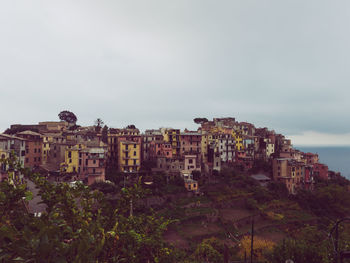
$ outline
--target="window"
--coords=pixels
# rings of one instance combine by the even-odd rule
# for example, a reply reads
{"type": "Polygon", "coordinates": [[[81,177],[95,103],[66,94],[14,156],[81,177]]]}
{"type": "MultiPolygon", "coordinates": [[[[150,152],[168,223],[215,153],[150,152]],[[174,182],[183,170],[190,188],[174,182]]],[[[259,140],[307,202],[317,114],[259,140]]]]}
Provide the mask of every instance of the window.
{"type": "Polygon", "coordinates": [[[36,162],[36,157],[34,157],[34,162],[36,162]]]}
{"type": "Polygon", "coordinates": [[[189,163],[192,164],[193,162],[193,160],[191,159],[189,159],[189,163]]]}
{"type": "Polygon", "coordinates": [[[96,160],[94,158],[93,163],[94,164],[96,164],[96,160]]]}
{"type": "Polygon", "coordinates": [[[88,163],[88,159],[85,160],[85,164],[87,167],[88,163]]]}
{"type": "Polygon", "coordinates": [[[38,152],[37,151],[36,147],[35,149],[34,147],[34,153],[38,152]]]}
{"type": "Polygon", "coordinates": [[[69,159],[69,163],[72,163],[72,159],[69,159]]]}
{"type": "Polygon", "coordinates": [[[136,151],[134,151],[134,156],[136,156],[136,151]]]}
{"type": "Polygon", "coordinates": [[[138,145],[134,144],[134,148],[137,148],[137,146],[138,145]]]}
{"type": "Polygon", "coordinates": [[[137,163],[137,160],[134,160],[134,165],[138,164],[137,163]]]}

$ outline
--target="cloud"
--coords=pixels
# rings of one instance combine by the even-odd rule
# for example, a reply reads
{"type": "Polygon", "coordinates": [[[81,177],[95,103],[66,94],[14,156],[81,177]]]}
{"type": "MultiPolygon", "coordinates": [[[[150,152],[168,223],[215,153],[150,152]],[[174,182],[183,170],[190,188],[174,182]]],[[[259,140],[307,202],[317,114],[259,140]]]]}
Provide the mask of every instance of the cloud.
{"type": "Polygon", "coordinates": [[[346,25],[350,23],[350,1],[331,2],[320,0],[303,1],[255,0],[241,1],[237,0],[216,2],[204,0],[150,1],[135,0],[125,1],[111,0],[91,1],[74,1],[62,0],[58,2],[33,0],[30,4],[22,1],[13,0],[0,3],[0,33],[2,37],[0,44],[0,93],[3,106],[11,110],[11,114],[1,115],[1,126],[19,122],[30,123],[42,120],[56,120],[59,110],[66,109],[75,112],[81,125],[89,125],[98,117],[115,126],[132,122],[143,127],[173,123],[181,128],[189,127],[194,117],[230,116],[283,132],[297,134],[307,129],[325,133],[346,132],[350,131],[350,123],[344,121],[350,111],[349,97],[350,39],[346,25]]]}
{"type": "Polygon", "coordinates": [[[302,133],[296,135],[292,135],[286,136],[291,139],[293,144],[295,145],[302,146],[349,146],[350,144],[350,133],[337,134],[323,133],[312,131],[306,131],[302,133]]]}

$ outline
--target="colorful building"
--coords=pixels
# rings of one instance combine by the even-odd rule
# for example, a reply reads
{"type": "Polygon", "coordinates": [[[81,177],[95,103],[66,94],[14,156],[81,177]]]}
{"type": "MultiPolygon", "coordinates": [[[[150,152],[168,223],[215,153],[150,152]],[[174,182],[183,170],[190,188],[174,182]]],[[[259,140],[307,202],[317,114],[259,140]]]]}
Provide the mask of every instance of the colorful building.
{"type": "Polygon", "coordinates": [[[171,155],[176,156],[180,156],[181,151],[180,134],[180,129],[165,128],[161,129],[165,141],[171,143],[173,154],[171,155]]]}
{"type": "Polygon", "coordinates": [[[42,163],[42,138],[41,134],[35,132],[29,131],[25,131],[21,132],[16,134],[16,135],[21,138],[26,139],[26,143],[25,158],[24,167],[32,168],[36,168],[40,166],[42,163]]]}
{"type": "Polygon", "coordinates": [[[119,171],[122,172],[135,173],[139,171],[141,166],[141,146],[140,141],[133,141],[121,140],[119,143],[119,150],[118,157],[119,171]]]}

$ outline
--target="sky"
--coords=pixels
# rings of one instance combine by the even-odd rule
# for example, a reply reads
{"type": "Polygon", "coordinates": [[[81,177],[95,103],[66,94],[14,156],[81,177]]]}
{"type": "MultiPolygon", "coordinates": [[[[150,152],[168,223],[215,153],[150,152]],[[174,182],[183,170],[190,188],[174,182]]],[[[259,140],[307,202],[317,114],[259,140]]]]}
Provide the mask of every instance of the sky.
{"type": "Polygon", "coordinates": [[[0,2],[0,97],[1,103],[0,132],[15,123],[29,124],[41,121],[58,120],[58,113],[63,110],[69,110],[75,113],[80,125],[93,125],[95,119],[100,118],[110,127],[124,127],[132,123],[142,130],[161,127],[173,127],[194,129],[198,127],[192,120],[196,117],[234,117],[239,121],[251,122],[258,127],[267,127],[292,138],[293,143],[301,145],[326,145],[350,144],[349,100],[350,96],[350,1],[298,0],[221,0],[217,1],[199,0],[130,0],[126,1],[110,0],[80,0],[40,1],[12,0],[0,2]]]}

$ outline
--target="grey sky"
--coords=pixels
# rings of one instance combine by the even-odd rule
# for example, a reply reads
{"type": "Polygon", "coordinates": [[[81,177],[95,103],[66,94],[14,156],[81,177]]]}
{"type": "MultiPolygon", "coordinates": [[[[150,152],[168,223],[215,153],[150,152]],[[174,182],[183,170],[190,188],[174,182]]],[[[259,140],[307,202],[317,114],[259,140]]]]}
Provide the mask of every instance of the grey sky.
{"type": "Polygon", "coordinates": [[[66,108],[76,114],[80,125],[91,125],[96,118],[102,118],[108,126],[121,127],[131,123],[142,129],[166,126],[196,128],[192,121],[194,117],[234,116],[241,121],[248,121],[260,126],[266,126],[288,135],[302,134],[307,131],[331,134],[338,133],[345,134],[350,132],[349,112],[350,82],[350,1],[299,0],[281,1],[257,0],[223,1],[187,0],[166,1],[162,0],[94,1],[47,1],[12,1],[0,1],[0,87],[1,109],[0,127],[2,131],[12,123],[34,123],[47,120],[58,120],[57,114],[66,108]]]}

